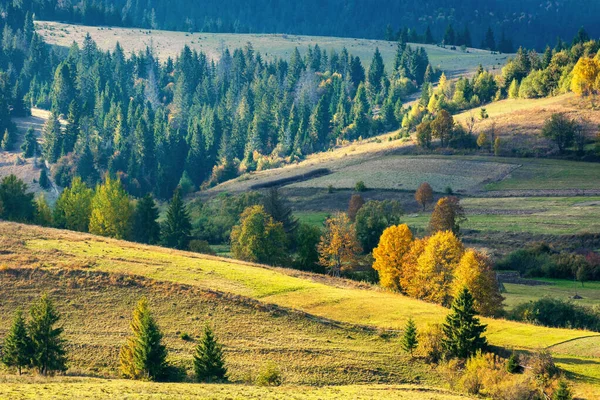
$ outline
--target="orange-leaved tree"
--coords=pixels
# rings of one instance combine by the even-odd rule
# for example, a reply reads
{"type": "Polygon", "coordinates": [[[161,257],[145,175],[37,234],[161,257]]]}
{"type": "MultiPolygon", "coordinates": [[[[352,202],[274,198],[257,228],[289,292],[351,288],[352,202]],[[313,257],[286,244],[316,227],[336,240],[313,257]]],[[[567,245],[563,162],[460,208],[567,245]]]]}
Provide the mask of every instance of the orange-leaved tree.
{"type": "Polygon", "coordinates": [[[443,197],[438,201],[430,218],[429,229],[432,234],[441,231],[451,231],[456,235],[458,235],[460,230],[460,224],[466,220],[465,214],[464,210],[460,204],[460,200],[456,196],[443,197]]]}
{"type": "Polygon", "coordinates": [[[388,227],[382,234],[378,245],[373,251],[373,255],[374,259],[373,268],[378,271],[380,283],[383,287],[399,290],[401,289],[400,280],[402,276],[403,264],[403,258],[409,252],[413,238],[412,232],[406,224],[388,227]]]}
{"type": "Polygon", "coordinates": [[[426,182],[425,182],[420,185],[415,194],[415,199],[422,208],[425,212],[426,207],[433,202],[433,191],[431,186],[426,182]]]}
{"type": "Polygon", "coordinates": [[[463,255],[459,263],[454,272],[454,280],[452,286],[452,293],[455,298],[466,287],[473,296],[475,309],[482,315],[489,316],[497,315],[502,308],[503,297],[500,293],[499,287],[495,273],[492,269],[491,262],[488,256],[473,249],[467,249],[463,255]]]}
{"type": "Polygon", "coordinates": [[[362,251],[361,247],[358,241],[354,227],[346,213],[338,213],[327,219],[325,223],[325,231],[318,246],[319,256],[319,264],[328,270],[328,273],[333,276],[339,276],[343,270],[350,269],[357,263],[357,257],[362,251]]]}
{"type": "Polygon", "coordinates": [[[362,196],[358,194],[353,194],[349,202],[348,211],[347,213],[350,220],[354,221],[357,214],[360,209],[365,203],[365,202],[362,196]]]}

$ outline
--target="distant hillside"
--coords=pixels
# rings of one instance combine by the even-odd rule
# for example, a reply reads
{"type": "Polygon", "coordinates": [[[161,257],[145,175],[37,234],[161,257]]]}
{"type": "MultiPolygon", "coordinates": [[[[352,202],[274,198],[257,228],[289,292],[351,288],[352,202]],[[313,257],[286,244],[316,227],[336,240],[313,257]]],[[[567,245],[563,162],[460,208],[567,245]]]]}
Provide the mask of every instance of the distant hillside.
{"type": "Polygon", "coordinates": [[[248,33],[276,33],[373,38],[384,38],[387,25],[395,32],[402,27],[413,29],[422,35],[429,25],[434,36],[440,42],[448,25],[452,24],[459,35],[467,26],[474,45],[482,42],[490,26],[499,40],[503,32],[518,45],[541,48],[548,43],[554,43],[557,36],[571,39],[583,25],[594,35],[600,34],[597,18],[600,12],[600,3],[595,0],[559,0],[549,1],[527,0],[489,0],[485,1],[469,0],[387,0],[375,2],[371,0],[308,0],[300,2],[290,2],[283,0],[257,0],[251,1],[229,0],[206,0],[199,4],[192,0],[142,0],[133,2],[129,0],[108,0],[100,2],[81,1],[31,0],[29,9],[42,19],[75,22],[91,25],[115,25],[187,31],[248,33]]]}

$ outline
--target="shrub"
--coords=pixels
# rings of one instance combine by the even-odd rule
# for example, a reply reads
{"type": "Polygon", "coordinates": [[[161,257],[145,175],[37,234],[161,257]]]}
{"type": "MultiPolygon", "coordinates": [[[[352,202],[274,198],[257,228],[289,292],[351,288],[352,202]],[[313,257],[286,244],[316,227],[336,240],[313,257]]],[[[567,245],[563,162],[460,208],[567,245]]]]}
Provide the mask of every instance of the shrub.
{"type": "Polygon", "coordinates": [[[600,331],[600,313],[584,306],[581,306],[568,301],[547,297],[532,302],[520,304],[510,312],[509,317],[512,319],[550,327],[554,327],[578,329],[586,329],[596,331],[600,331]]]}
{"type": "Polygon", "coordinates": [[[355,188],[354,188],[356,192],[365,192],[367,189],[365,184],[363,181],[359,181],[355,183],[355,188]]]}
{"type": "Polygon", "coordinates": [[[282,376],[280,370],[277,365],[273,362],[269,362],[260,370],[256,378],[255,383],[260,386],[280,386],[282,383],[282,376]]]}
{"type": "Polygon", "coordinates": [[[207,241],[203,240],[199,240],[195,239],[196,240],[191,240],[189,244],[189,251],[190,251],[203,254],[214,255],[216,254],[214,250],[212,249],[207,241]]]}
{"type": "Polygon", "coordinates": [[[193,341],[192,337],[186,332],[184,332],[180,334],[180,338],[185,341],[193,341]]]}
{"type": "Polygon", "coordinates": [[[417,355],[421,356],[429,363],[437,363],[443,358],[444,354],[442,344],[443,333],[440,324],[433,324],[427,326],[418,333],[418,342],[417,355]]]}

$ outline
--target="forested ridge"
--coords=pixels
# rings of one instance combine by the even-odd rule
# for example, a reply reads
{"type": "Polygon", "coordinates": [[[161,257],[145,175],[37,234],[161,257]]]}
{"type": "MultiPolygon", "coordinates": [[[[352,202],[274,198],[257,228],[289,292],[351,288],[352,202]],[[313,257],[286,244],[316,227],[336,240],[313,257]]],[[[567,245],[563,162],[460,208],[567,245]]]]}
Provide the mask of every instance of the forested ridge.
{"type": "Polygon", "coordinates": [[[23,21],[7,15],[3,33],[2,63],[4,87],[2,128],[6,133],[6,149],[11,149],[16,132],[10,123],[10,108],[13,116],[27,114],[30,105],[52,110],[52,115],[43,130],[43,149],[37,149],[29,134],[26,156],[40,155],[53,165],[52,176],[60,186],[68,186],[74,176],[79,176],[92,186],[107,172],[120,178],[129,193],[139,197],[150,192],[161,198],[170,198],[177,184],[192,189],[215,184],[244,172],[276,166],[328,148],[337,142],[369,136],[398,128],[405,112],[401,100],[437,74],[431,67],[425,50],[399,44],[394,70],[385,72],[381,53],[376,49],[369,67],[365,70],[360,59],[345,51],[326,53],[317,46],[309,48],[302,57],[297,49],[289,60],[266,61],[248,45],[244,49],[224,50],[218,63],[186,47],[176,59],[158,60],[150,50],[127,56],[119,45],[111,52],[100,51],[91,37],[86,38],[81,48],[74,43],[69,50],[48,47],[34,31],[31,14],[15,12],[23,21]],[[59,121],[61,116],[66,121],[64,128],[59,121]]]}
{"type": "Polygon", "coordinates": [[[572,37],[582,25],[594,36],[600,34],[595,18],[600,12],[600,3],[594,0],[562,0],[542,2],[535,0],[491,0],[487,1],[463,0],[457,1],[431,0],[419,1],[411,0],[393,1],[351,0],[310,0],[299,2],[291,2],[279,0],[255,0],[251,1],[225,0],[220,1],[208,0],[199,5],[192,0],[81,0],[66,1],[48,0],[27,0],[20,2],[22,9],[34,13],[39,19],[54,20],[95,25],[111,25],[186,31],[251,33],[285,33],[350,37],[385,38],[388,25],[395,33],[406,28],[422,34],[430,27],[434,37],[441,41],[447,28],[451,24],[456,32],[469,28],[475,47],[485,40],[489,27],[499,39],[504,31],[518,45],[542,49],[546,44],[555,43],[557,35],[563,38],[572,37]]]}

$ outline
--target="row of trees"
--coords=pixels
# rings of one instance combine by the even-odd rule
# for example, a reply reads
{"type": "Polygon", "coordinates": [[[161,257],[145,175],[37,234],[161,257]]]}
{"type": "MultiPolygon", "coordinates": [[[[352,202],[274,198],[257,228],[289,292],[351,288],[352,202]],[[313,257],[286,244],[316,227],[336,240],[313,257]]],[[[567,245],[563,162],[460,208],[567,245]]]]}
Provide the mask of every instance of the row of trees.
{"type": "Polygon", "coordinates": [[[17,310],[1,351],[1,359],[3,364],[10,368],[15,368],[21,376],[23,368],[33,368],[43,375],[53,374],[57,372],[63,372],[67,371],[66,341],[62,338],[63,328],[55,326],[60,320],[60,316],[48,295],[44,294],[41,298],[32,305],[29,312],[30,316],[29,321],[26,320],[22,310],[17,310]]]}

